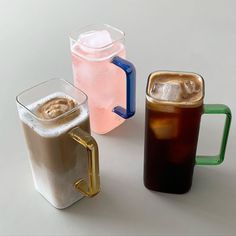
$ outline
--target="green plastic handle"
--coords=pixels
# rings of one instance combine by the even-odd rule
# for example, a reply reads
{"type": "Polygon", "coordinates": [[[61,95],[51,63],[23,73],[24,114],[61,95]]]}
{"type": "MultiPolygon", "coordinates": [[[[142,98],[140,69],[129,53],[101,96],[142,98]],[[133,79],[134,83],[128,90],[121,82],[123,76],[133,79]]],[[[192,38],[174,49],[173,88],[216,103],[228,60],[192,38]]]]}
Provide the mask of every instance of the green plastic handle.
{"type": "Polygon", "coordinates": [[[218,165],[222,163],[224,159],[229,132],[231,122],[232,114],[231,116],[231,111],[229,107],[225,105],[221,104],[205,104],[203,114],[225,114],[226,116],[223,134],[221,144],[220,151],[218,155],[210,156],[196,156],[196,164],[199,165],[218,165]]]}

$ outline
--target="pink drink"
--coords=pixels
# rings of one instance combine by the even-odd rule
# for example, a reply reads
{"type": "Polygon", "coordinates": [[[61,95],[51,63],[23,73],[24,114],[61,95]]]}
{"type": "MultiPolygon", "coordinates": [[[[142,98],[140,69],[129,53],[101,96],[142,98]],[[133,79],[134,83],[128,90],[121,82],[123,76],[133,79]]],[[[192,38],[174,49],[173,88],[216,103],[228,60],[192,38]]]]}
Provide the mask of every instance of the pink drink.
{"type": "MultiPolygon", "coordinates": [[[[79,88],[88,95],[88,99],[90,115],[90,122],[92,131],[101,134],[105,134],[121,124],[126,120],[121,117],[112,111],[117,105],[126,108],[126,77],[125,73],[122,69],[110,62],[115,55],[125,59],[125,48],[123,42],[124,35],[119,35],[119,38],[112,38],[113,36],[109,30],[99,29],[97,30],[92,30],[80,33],[81,35],[71,38],[71,42],[72,62],[74,82],[75,86],[79,88]]],[[[118,34],[114,36],[117,37],[118,34]]]]}

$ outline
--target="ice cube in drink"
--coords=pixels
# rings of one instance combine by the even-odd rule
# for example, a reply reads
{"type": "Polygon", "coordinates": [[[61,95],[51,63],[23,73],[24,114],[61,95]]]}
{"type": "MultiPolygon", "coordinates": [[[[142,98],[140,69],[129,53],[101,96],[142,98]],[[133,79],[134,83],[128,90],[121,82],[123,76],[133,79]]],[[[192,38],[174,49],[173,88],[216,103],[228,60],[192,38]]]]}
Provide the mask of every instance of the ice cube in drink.
{"type": "Polygon", "coordinates": [[[150,93],[151,93],[152,97],[153,97],[159,100],[175,101],[179,101],[181,99],[181,95],[182,91],[181,87],[179,83],[175,81],[171,82],[167,82],[167,83],[158,82],[154,83],[150,93]]]}
{"type": "Polygon", "coordinates": [[[154,133],[156,138],[161,139],[171,139],[177,137],[178,131],[178,119],[177,117],[173,118],[166,118],[150,119],[150,127],[153,132],[154,133]]]}
{"type": "Polygon", "coordinates": [[[192,182],[193,170],[194,166],[200,121],[203,107],[203,98],[204,90],[203,81],[201,77],[192,73],[166,72],[154,72],[149,78],[147,87],[146,114],[145,143],[144,176],[144,183],[147,188],[154,190],[171,193],[185,193],[190,189],[192,182]]]}

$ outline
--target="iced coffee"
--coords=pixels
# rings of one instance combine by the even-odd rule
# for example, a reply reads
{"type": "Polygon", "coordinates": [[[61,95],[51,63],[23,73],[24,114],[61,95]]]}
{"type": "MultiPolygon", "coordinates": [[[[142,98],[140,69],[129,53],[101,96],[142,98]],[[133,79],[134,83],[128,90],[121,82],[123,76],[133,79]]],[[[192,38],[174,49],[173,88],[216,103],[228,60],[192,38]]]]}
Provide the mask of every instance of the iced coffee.
{"type": "Polygon", "coordinates": [[[188,191],[191,187],[198,137],[200,121],[203,109],[203,98],[204,92],[203,79],[198,75],[190,73],[168,72],[157,72],[150,75],[147,86],[146,105],[145,149],[144,172],[144,184],[148,189],[172,193],[183,193],[188,191]]]}
{"type": "MultiPolygon", "coordinates": [[[[61,209],[69,206],[84,196],[75,186],[78,180],[83,180],[83,187],[85,182],[94,184],[96,188],[93,195],[99,191],[98,161],[97,156],[93,156],[93,161],[87,159],[89,150],[75,140],[80,139],[78,132],[72,135],[71,130],[80,130],[86,137],[90,137],[90,129],[89,118],[86,95],[81,92],[68,83],[62,80],[52,80],[47,83],[32,89],[33,91],[27,91],[18,97],[18,109],[24,132],[29,153],[30,161],[35,187],[49,202],[57,208],[61,209]],[[96,171],[97,176],[92,176],[96,183],[90,181],[89,170],[92,161],[96,162],[92,169],[96,171]],[[56,87],[55,83],[59,84],[59,88],[65,85],[64,91],[52,92],[56,87]],[[42,89],[41,93],[39,93],[38,89],[42,89]],[[42,93],[41,97],[36,95],[42,93]],[[31,98],[35,96],[36,100],[31,98]]],[[[93,146],[96,148],[96,142],[93,146]]]]}

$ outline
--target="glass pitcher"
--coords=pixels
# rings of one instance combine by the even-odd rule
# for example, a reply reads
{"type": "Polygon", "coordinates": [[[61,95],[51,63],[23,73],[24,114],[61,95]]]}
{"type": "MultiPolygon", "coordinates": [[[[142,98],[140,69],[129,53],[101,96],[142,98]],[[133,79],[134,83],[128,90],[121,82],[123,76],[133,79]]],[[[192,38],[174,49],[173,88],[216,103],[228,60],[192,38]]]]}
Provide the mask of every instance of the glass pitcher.
{"type": "Polygon", "coordinates": [[[26,90],[17,96],[17,104],[19,116],[21,121],[29,153],[29,157],[35,187],[55,208],[64,209],[85,196],[91,197],[97,194],[100,190],[99,168],[98,157],[98,147],[96,142],[90,134],[89,116],[87,102],[87,96],[81,91],[69,83],[61,79],[52,79],[26,90]]]}
{"type": "Polygon", "coordinates": [[[99,134],[105,134],[121,124],[127,119],[133,116],[135,112],[135,84],[136,74],[134,66],[129,61],[125,60],[126,53],[124,43],[124,33],[120,30],[106,24],[104,25],[91,25],[74,32],[70,36],[70,44],[72,56],[72,62],[74,81],[75,86],[85,92],[88,96],[88,100],[90,112],[90,122],[92,131],[93,131],[99,134]]]}

